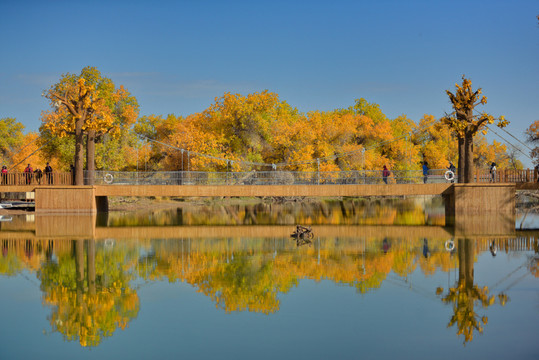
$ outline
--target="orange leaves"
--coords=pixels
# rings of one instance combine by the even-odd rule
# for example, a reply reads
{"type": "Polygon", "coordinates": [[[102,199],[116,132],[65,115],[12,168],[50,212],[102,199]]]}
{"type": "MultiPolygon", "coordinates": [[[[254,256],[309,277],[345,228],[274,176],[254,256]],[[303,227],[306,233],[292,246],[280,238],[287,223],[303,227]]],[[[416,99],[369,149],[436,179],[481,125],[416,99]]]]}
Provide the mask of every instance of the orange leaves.
{"type": "Polygon", "coordinates": [[[66,74],[62,76],[59,83],[52,85],[50,89],[43,94],[49,99],[52,110],[42,113],[42,122],[45,129],[58,136],[65,136],[75,132],[75,123],[83,120],[82,130],[94,130],[98,133],[105,133],[109,132],[113,135],[117,135],[120,127],[133,124],[138,115],[138,105],[136,101],[122,85],[119,89],[114,89],[114,85],[110,79],[102,77],[98,70],[92,67],[87,67],[82,70],[80,75],[66,74]]]}
{"type": "MultiPolygon", "coordinates": [[[[135,132],[172,146],[153,145],[153,157],[161,162],[161,168],[168,170],[185,169],[223,171],[227,169],[238,170],[249,170],[258,165],[265,169],[275,163],[281,170],[286,163],[286,170],[311,170],[324,169],[347,170],[380,169],[385,165],[393,169],[418,169],[423,160],[427,160],[431,168],[446,168],[449,160],[455,162],[457,148],[454,136],[444,124],[460,131],[467,127],[453,114],[438,122],[432,115],[425,115],[418,125],[412,120],[403,115],[391,120],[384,115],[377,104],[370,104],[363,99],[356,100],[356,104],[346,109],[302,113],[279,99],[277,94],[265,91],[246,95],[226,93],[201,113],[192,114],[184,118],[171,115],[165,119],[158,116],[147,116],[140,119],[135,126],[135,132]],[[184,149],[183,158],[180,149],[184,149]],[[187,161],[187,151],[190,155],[187,161]]],[[[471,81],[465,81],[463,86],[457,86],[463,93],[462,97],[474,97],[481,92],[471,92],[471,81]]]]}
{"type": "Polygon", "coordinates": [[[456,84],[456,91],[454,94],[448,90],[445,91],[449,97],[455,112],[452,114],[443,118],[443,122],[454,131],[464,137],[464,132],[474,136],[480,131],[484,129],[484,125],[494,123],[495,120],[498,120],[497,127],[505,127],[509,122],[502,116],[495,118],[491,114],[482,113],[474,116],[473,112],[478,105],[483,105],[487,104],[487,96],[479,97],[482,93],[481,87],[474,92],[472,89],[472,83],[470,79],[466,79],[463,74],[463,80],[462,85],[456,84]]]}
{"type": "Polygon", "coordinates": [[[22,144],[24,144],[17,152],[13,154],[12,161],[14,168],[10,169],[10,171],[15,171],[22,172],[28,163],[30,163],[34,170],[38,168],[44,169],[45,162],[41,158],[39,152],[37,151],[39,147],[37,142],[38,134],[33,132],[27,134],[23,137],[22,144]]]}
{"type": "Polygon", "coordinates": [[[528,128],[527,127],[526,134],[528,138],[528,141],[532,141],[533,142],[539,140],[539,120],[535,120],[528,128]]]}

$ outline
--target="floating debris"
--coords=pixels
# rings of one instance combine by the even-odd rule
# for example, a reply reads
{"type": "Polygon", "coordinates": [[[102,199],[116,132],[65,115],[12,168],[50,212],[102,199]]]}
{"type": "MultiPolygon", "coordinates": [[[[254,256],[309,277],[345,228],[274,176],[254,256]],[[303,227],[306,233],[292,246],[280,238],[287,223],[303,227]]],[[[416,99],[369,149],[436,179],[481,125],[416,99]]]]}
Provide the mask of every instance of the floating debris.
{"type": "Polygon", "coordinates": [[[291,235],[292,238],[296,239],[296,244],[298,247],[304,245],[309,244],[309,246],[312,242],[311,240],[312,238],[313,240],[314,236],[310,227],[300,226],[302,225],[297,225],[295,231],[291,235]]]}

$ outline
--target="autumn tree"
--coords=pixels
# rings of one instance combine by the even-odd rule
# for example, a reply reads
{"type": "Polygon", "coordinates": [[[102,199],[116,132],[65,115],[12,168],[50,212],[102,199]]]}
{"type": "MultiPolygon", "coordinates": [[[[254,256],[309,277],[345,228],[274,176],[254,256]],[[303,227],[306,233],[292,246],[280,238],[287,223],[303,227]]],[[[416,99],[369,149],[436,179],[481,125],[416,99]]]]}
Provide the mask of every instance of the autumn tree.
{"type": "Polygon", "coordinates": [[[489,114],[482,112],[475,113],[477,105],[484,105],[488,102],[486,96],[481,96],[482,89],[472,90],[472,82],[463,75],[463,80],[462,85],[456,84],[456,89],[455,93],[446,90],[454,110],[451,114],[445,116],[441,119],[457,136],[459,143],[459,182],[469,183],[473,182],[474,177],[473,150],[473,139],[480,130],[486,135],[486,125],[496,122],[498,127],[505,127],[508,123],[503,116],[496,118],[489,114]]]}
{"type": "Polygon", "coordinates": [[[511,163],[507,149],[507,145],[494,140],[490,145],[485,136],[480,134],[474,138],[474,166],[479,167],[489,165],[493,162],[495,162],[499,168],[508,168],[516,166],[518,167],[518,163],[512,162],[511,163]]]}
{"type": "Polygon", "coordinates": [[[13,162],[12,158],[16,152],[16,151],[23,143],[24,134],[23,133],[24,127],[21,123],[17,122],[15,118],[2,118],[0,121],[0,159],[3,165],[7,163],[8,164],[13,162]]]}
{"type": "Polygon", "coordinates": [[[139,118],[133,128],[145,146],[138,142],[136,155],[132,144],[129,151],[137,158],[143,154],[152,169],[175,170],[224,171],[271,170],[270,164],[281,164],[278,170],[309,171],[340,171],[381,169],[385,165],[394,170],[418,170],[423,160],[427,160],[431,168],[443,168],[448,166],[448,161],[458,158],[452,130],[430,115],[425,115],[418,124],[404,115],[389,120],[378,105],[359,98],[351,107],[326,111],[311,111],[303,113],[279,98],[275,93],[265,91],[246,95],[226,93],[201,113],[179,116],[171,114],[167,116],[151,115],[139,118]]]}
{"type": "Polygon", "coordinates": [[[424,160],[428,162],[430,168],[439,169],[447,168],[450,162],[457,163],[457,148],[455,145],[455,139],[451,131],[432,115],[425,114],[420,120],[415,133],[412,137],[412,142],[420,147],[420,151],[424,160]]]}
{"type": "Polygon", "coordinates": [[[532,158],[535,165],[539,165],[539,120],[536,120],[527,128],[525,133],[526,137],[526,140],[533,145],[535,145],[533,149],[531,150],[530,155],[532,158]]]}
{"type": "Polygon", "coordinates": [[[406,150],[398,149],[403,143],[398,144],[392,149],[390,144],[395,138],[395,134],[400,133],[401,127],[397,125],[399,121],[393,122],[383,113],[379,105],[375,103],[369,103],[365,98],[355,99],[355,103],[344,111],[349,112],[360,116],[357,129],[357,133],[354,142],[361,145],[364,149],[362,161],[363,165],[362,169],[381,169],[385,164],[391,168],[403,159],[398,159],[398,154],[406,150]]]}
{"type": "Polygon", "coordinates": [[[11,168],[16,171],[22,172],[25,167],[29,163],[33,166],[34,170],[38,168],[44,168],[45,162],[43,161],[39,146],[38,145],[38,134],[34,132],[30,132],[30,133],[23,135],[22,140],[23,145],[16,149],[12,156],[12,164],[11,168]]]}
{"type": "Polygon", "coordinates": [[[254,93],[246,95],[226,93],[221,97],[215,99],[215,103],[203,112],[200,120],[205,123],[207,128],[220,135],[216,140],[216,146],[222,146],[224,152],[239,155],[248,161],[255,162],[262,162],[271,152],[270,138],[272,127],[276,121],[281,107],[287,107],[279,99],[277,94],[265,90],[259,93],[254,93]]]}
{"type": "Polygon", "coordinates": [[[121,133],[122,127],[128,126],[134,122],[138,113],[138,105],[135,98],[123,87],[116,89],[113,82],[109,79],[102,77],[99,71],[93,67],[86,67],[77,75],[68,73],[62,76],[59,82],[51,86],[43,95],[49,100],[53,110],[43,112],[41,131],[49,131],[53,135],[61,137],[71,135],[75,135],[75,184],[80,185],[84,184],[83,173],[83,158],[84,134],[87,134],[87,166],[90,173],[89,178],[93,181],[93,171],[95,167],[95,143],[99,135],[109,133],[113,136],[117,136],[121,133]]]}

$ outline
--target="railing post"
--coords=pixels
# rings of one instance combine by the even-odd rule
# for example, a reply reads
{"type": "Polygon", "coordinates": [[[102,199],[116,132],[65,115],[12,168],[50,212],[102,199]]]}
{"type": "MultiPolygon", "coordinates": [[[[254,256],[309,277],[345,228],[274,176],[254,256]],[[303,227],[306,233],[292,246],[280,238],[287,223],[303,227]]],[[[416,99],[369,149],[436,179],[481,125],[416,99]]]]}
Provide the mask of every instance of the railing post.
{"type": "Polygon", "coordinates": [[[321,184],[320,183],[320,160],[321,159],[317,158],[317,185],[321,184]]]}

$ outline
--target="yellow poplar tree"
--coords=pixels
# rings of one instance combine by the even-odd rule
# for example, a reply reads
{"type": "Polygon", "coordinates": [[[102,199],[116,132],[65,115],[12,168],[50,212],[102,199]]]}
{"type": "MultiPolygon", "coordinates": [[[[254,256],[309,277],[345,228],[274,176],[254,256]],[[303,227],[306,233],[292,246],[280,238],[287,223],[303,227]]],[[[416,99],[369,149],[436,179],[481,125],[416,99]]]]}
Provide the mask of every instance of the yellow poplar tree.
{"type": "Polygon", "coordinates": [[[463,80],[462,85],[456,84],[456,89],[455,93],[445,90],[453,106],[454,112],[442,118],[443,122],[456,133],[459,139],[463,139],[463,148],[459,145],[459,182],[462,182],[461,174],[463,174],[465,183],[473,182],[474,165],[473,162],[473,140],[476,134],[481,130],[486,135],[486,125],[497,121],[497,127],[505,127],[509,122],[502,116],[496,118],[488,113],[474,113],[476,106],[487,104],[487,96],[481,96],[482,89],[472,90],[472,82],[463,75],[463,80]],[[462,164],[462,158],[464,158],[464,163],[462,164]],[[461,171],[463,165],[464,172],[461,171]]]}
{"type": "Polygon", "coordinates": [[[43,95],[48,99],[53,110],[42,112],[42,130],[61,137],[71,135],[75,135],[75,185],[83,185],[83,159],[84,133],[88,134],[87,147],[87,164],[90,174],[89,178],[93,181],[92,173],[95,168],[95,141],[98,134],[110,133],[114,136],[119,134],[122,126],[129,125],[135,121],[138,114],[138,105],[135,98],[130,95],[123,87],[116,89],[110,79],[103,78],[98,70],[94,67],[86,67],[77,75],[68,73],[62,76],[59,82],[51,86],[43,95]]]}

